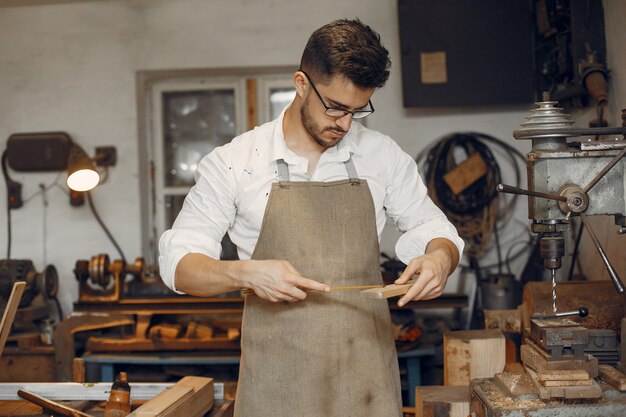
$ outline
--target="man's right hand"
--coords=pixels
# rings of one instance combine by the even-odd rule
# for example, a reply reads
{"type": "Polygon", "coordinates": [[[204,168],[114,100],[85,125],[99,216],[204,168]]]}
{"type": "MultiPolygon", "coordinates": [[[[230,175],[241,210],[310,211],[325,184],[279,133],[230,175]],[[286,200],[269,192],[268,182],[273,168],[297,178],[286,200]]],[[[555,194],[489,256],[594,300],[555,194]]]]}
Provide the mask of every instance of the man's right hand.
{"type": "Polygon", "coordinates": [[[294,302],[306,299],[306,290],[312,290],[324,292],[330,291],[330,287],[327,285],[314,280],[302,277],[298,271],[287,261],[281,260],[252,260],[244,262],[242,279],[245,283],[245,287],[253,290],[258,297],[273,302],[294,302]]]}

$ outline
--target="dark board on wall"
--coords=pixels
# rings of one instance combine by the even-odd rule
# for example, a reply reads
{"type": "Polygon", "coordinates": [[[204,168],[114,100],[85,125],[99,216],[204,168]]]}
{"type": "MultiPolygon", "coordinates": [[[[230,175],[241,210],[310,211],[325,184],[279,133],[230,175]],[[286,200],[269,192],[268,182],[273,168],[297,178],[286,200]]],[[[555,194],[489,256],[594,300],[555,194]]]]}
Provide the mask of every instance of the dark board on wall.
{"type": "Polygon", "coordinates": [[[532,42],[533,26],[530,0],[398,0],[399,25],[402,62],[404,107],[464,106],[491,105],[518,103],[531,103],[535,99],[532,42]]]}

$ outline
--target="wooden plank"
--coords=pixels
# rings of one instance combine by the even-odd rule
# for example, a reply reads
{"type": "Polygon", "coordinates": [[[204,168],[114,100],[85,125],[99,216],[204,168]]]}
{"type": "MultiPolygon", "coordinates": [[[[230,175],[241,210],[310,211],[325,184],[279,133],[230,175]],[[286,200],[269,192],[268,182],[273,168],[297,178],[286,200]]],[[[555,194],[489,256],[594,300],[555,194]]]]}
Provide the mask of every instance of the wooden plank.
{"type": "Polygon", "coordinates": [[[472,379],[493,377],[504,370],[506,359],[506,344],[504,335],[498,330],[471,330],[467,331],[449,332],[444,334],[444,385],[468,385],[472,379]]]}
{"type": "Polygon", "coordinates": [[[360,292],[361,295],[368,298],[385,299],[406,294],[416,280],[411,280],[404,284],[392,284],[384,286],[385,287],[367,289],[360,292]]]}
{"type": "Polygon", "coordinates": [[[543,381],[544,386],[549,387],[575,386],[591,386],[593,381],[590,379],[585,380],[551,380],[543,381]]]}
{"type": "Polygon", "coordinates": [[[425,386],[425,387],[415,387],[416,407],[416,416],[429,417],[467,417],[470,413],[469,407],[470,399],[470,390],[469,386],[425,386]],[[420,397],[420,402],[418,403],[417,397],[420,397]]]}
{"type": "Polygon", "coordinates": [[[53,346],[38,348],[36,352],[30,351],[25,352],[14,348],[6,347],[0,359],[0,382],[53,382],[57,381],[55,369],[55,359],[53,346]]]}
{"type": "Polygon", "coordinates": [[[72,364],[72,369],[73,379],[72,377],[73,382],[81,383],[85,383],[85,363],[84,359],[80,358],[74,358],[72,364]]]}
{"type": "Polygon", "coordinates": [[[190,398],[193,394],[193,388],[179,385],[177,384],[159,394],[154,398],[138,408],[132,415],[139,417],[153,417],[161,415],[172,408],[176,407],[182,403],[185,399],[190,398]]]}
{"type": "Polygon", "coordinates": [[[31,416],[38,415],[43,413],[43,408],[28,401],[24,400],[0,400],[0,416],[10,416],[14,417],[21,416],[31,416]]]}
{"type": "Polygon", "coordinates": [[[145,403],[128,415],[128,417],[197,417],[204,416],[213,406],[214,400],[213,379],[209,378],[195,377],[184,377],[172,387],[162,392],[154,398],[145,403]]]}
{"type": "Polygon", "coordinates": [[[173,340],[136,339],[102,338],[90,337],[87,342],[87,350],[94,352],[104,352],[141,351],[161,351],[166,350],[179,351],[202,350],[210,350],[214,349],[225,350],[240,350],[240,345],[238,340],[231,340],[226,337],[222,337],[206,339],[198,339],[178,338],[173,340]]]}
{"type": "Polygon", "coordinates": [[[622,372],[615,368],[609,365],[599,365],[599,376],[606,382],[620,391],[626,391],[626,375],[622,372]]]}
{"type": "Polygon", "coordinates": [[[22,281],[14,283],[1,320],[0,323],[0,357],[11,329],[19,303],[26,286],[26,282],[22,281]]]}
{"type": "Polygon", "coordinates": [[[553,370],[543,371],[537,372],[540,381],[544,382],[547,381],[573,381],[590,380],[590,375],[586,370],[580,369],[575,370],[553,370]]]}

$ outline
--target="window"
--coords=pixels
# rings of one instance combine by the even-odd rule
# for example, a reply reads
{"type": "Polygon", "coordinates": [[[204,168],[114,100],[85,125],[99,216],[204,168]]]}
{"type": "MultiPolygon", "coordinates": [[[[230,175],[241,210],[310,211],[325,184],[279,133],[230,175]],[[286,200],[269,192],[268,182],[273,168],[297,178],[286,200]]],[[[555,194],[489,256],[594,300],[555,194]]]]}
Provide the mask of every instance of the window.
{"type": "MultiPolygon", "coordinates": [[[[142,213],[147,213],[142,222],[143,255],[147,262],[156,264],[159,237],[166,229],[170,228],[182,206],[185,197],[194,183],[194,173],[200,160],[217,147],[227,143],[236,136],[257,125],[275,119],[296,94],[292,82],[292,72],[282,69],[258,74],[231,74],[238,71],[213,72],[200,76],[194,73],[188,75],[172,73],[170,77],[159,73],[145,72],[137,74],[140,85],[140,118],[144,120],[140,125],[140,168],[150,174],[141,180],[142,194],[142,213]]],[[[236,259],[236,250],[226,235],[222,244],[223,248],[222,259],[236,259]]]]}

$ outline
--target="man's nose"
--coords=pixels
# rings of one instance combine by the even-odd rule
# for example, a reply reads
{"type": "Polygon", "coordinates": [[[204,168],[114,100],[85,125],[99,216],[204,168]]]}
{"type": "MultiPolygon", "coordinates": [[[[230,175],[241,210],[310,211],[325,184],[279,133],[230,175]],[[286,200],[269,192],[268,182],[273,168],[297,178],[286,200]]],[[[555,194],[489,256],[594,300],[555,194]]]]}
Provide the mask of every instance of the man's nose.
{"type": "Polygon", "coordinates": [[[345,133],[349,130],[352,120],[352,115],[353,114],[349,113],[341,117],[336,119],[335,122],[345,133]]]}

